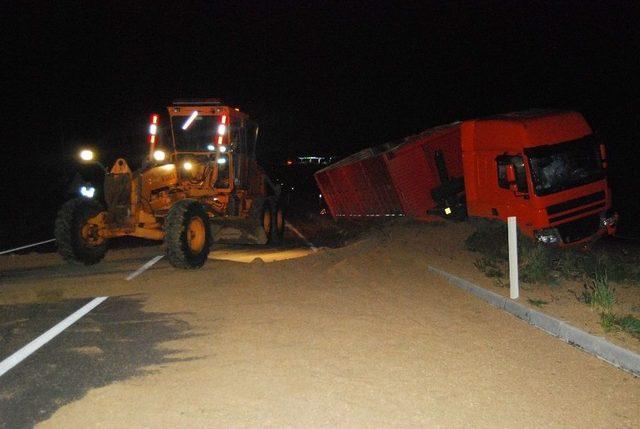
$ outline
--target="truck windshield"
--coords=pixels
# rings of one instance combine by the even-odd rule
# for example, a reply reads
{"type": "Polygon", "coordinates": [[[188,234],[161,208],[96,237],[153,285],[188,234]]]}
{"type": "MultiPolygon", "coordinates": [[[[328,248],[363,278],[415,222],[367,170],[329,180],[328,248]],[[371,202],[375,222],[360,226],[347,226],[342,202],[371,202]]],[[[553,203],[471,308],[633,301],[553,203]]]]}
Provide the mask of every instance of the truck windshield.
{"type": "Polygon", "coordinates": [[[197,152],[208,152],[207,146],[213,144],[218,124],[218,116],[189,115],[191,116],[172,116],[172,125],[175,142],[176,151],[197,152]]]}
{"type": "Polygon", "coordinates": [[[529,160],[535,195],[546,195],[600,180],[604,178],[604,173],[599,154],[599,148],[591,135],[584,138],[564,143],[533,148],[524,150],[529,160]]]}

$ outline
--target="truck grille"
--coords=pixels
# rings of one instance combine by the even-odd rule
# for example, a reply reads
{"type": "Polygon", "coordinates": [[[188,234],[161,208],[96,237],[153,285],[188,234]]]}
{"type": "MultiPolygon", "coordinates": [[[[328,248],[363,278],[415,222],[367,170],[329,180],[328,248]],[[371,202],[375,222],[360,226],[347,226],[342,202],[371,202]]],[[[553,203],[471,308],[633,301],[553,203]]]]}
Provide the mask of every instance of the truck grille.
{"type": "Polygon", "coordinates": [[[596,233],[600,226],[600,219],[599,215],[593,215],[557,226],[558,231],[562,239],[565,244],[575,242],[592,235],[596,233]]]}
{"type": "Polygon", "coordinates": [[[558,216],[549,218],[550,223],[558,222],[562,220],[581,215],[593,210],[600,209],[605,207],[605,202],[601,202],[601,203],[575,211],[558,216]]]}
{"type": "Polygon", "coordinates": [[[600,201],[605,199],[605,191],[601,191],[571,200],[567,201],[557,204],[549,206],[546,208],[548,215],[551,215],[569,210],[582,206],[600,201]]]}

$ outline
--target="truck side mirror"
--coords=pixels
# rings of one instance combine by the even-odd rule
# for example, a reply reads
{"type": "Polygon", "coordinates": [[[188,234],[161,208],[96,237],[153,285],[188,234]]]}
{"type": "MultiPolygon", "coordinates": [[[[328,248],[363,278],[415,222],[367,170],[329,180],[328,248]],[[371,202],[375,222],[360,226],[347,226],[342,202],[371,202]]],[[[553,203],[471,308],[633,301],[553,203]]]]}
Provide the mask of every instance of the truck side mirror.
{"type": "Polygon", "coordinates": [[[608,164],[607,159],[606,148],[604,144],[600,144],[599,147],[600,156],[603,168],[605,168],[606,169],[608,164]]]}
{"type": "Polygon", "coordinates": [[[509,164],[507,165],[506,166],[506,174],[507,180],[510,186],[512,189],[515,185],[517,190],[515,166],[513,164],[509,164]]]}
{"type": "Polygon", "coordinates": [[[518,196],[523,195],[519,190],[519,189],[516,176],[515,166],[512,164],[508,164],[506,167],[506,174],[509,187],[509,189],[513,192],[518,196]]]}

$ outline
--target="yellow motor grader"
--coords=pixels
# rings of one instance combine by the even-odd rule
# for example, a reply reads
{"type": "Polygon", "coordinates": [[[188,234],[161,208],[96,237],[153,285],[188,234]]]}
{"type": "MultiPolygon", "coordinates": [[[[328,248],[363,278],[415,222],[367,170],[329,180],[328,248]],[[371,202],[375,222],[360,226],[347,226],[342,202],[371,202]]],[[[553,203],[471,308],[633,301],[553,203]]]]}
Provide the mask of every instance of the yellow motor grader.
{"type": "Polygon", "coordinates": [[[164,240],[167,258],[173,266],[187,269],[200,267],[206,262],[212,242],[242,242],[279,244],[283,240],[284,226],[283,210],[279,202],[280,190],[256,163],[255,155],[258,127],[246,114],[215,99],[177,100],[167,108],[168,127],[157,113],[151,116],[149,127],[149,155],[138,170],[132,171],[126,161],[120,157],[109,170],[98,163],[92,150],[83,149],[79,157],[86,162],[96,162],[105,170],[104,197],[106,208],[92,198],[78,198],[66,202],[59,211],[55,225],[55,235],[59,252],[65,259],[90,265],[99,262],[106,254],[108,240],[115,237],[132,236],[155,240],[164,240]]]}

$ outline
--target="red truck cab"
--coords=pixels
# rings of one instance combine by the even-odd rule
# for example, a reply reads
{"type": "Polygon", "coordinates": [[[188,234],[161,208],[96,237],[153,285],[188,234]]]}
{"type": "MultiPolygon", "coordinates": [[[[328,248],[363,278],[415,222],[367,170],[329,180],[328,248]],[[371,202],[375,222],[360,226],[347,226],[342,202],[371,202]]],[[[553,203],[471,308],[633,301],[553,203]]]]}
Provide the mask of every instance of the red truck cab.
{"type": "Polygon", "coordinates": [[[611,195],[605,175],[606,161],[604,146],[598,143],[585,119],[578,112],[565,112],[534,110],[500,115],[474,120],[464,121],[461,126],[462,157],[467,211],[470,216],[505,220],[509,216],[516,216],[519,227],[525,233],[545,243],[563,245],[575,244],[594,239],[599,235],[614,234],[617,216],[611,212],[611,195]]]}

